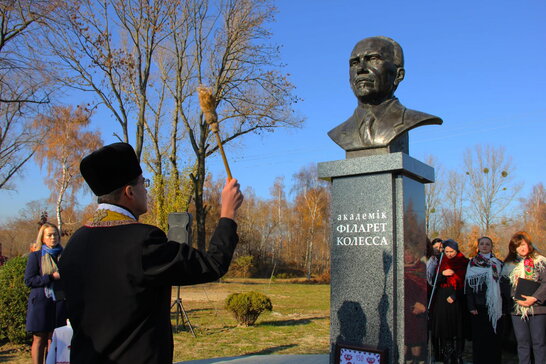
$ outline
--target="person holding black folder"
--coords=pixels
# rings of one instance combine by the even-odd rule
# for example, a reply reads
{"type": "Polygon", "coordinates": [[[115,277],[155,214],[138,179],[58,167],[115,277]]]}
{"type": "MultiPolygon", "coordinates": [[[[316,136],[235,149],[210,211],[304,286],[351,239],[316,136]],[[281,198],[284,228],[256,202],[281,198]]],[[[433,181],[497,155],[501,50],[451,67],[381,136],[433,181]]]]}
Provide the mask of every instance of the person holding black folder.
{"type": "Polygon", "coordinates": [[[505,261],[505,266],[502,273],[510,278],[511,293],[515,303],[512,312],[512,322],[517,343],[518,356],[520,364],[531,364],[531,353],[534,357],[534,364],[546,363],[546,258],[540,254],[534,249],[530,236],[524,230],[513,234],[509,244],[509,253],[505,261]]]}

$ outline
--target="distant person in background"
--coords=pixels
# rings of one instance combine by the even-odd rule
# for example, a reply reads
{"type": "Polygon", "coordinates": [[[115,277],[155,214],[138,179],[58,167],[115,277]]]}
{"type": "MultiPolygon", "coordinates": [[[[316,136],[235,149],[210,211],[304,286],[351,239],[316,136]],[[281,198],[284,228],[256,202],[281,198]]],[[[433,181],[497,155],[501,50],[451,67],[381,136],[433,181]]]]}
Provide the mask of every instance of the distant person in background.
{"type": "MultiPolygon", "coordinates": [[[[427,238],[427,244],[426,277],[428,284],[428,302],[430,302],[430,298],[432,293],[432,289],[434,286],[434,282],[437,271],[439,259],[443,250],[443,244],[442,239],[436,238],[431,241],[427,238]]],[[[430,332],[431,347],[433,355],[434,361],[440,361],[439,339],[430,332]]],[[[432,316],[430,310],[428,315],[429,323],[429,331],[430,329],[432,316]]]]}
{"type": "Polygon", "coordinates": [[[431,243],[431,254],[428,258],[426,264],[426,268],[427,280],[430,286],[434,286],[434,277],[435,279],[438,264],[441,254],[443,251],[443,241],[439,238],[434,238],[431,243]]]}
{"type": "Polygon", "coordinates": [[[5,256],[3,256],[2,251],[2,245],[0,242],[0,266],[4,265],[7,261],[9,259],[5,256]]]}
{"type": "Polygon", "coordinates": [[[406,340],[405,357],[405,363],[416,364],[424,364],[426,359],[426,353],[425,349],[427,345],[426,339],[427,335],[427,317],[426,313],[427,295],[427,285],[425,277],[425,263],[421,260],[422,256],[421,245],[410,241],[404,248],[404,305],[405,323],[404,328],[406,340]]]}
{"type": "Polygon", "coordinates": [[[31,355],[33,364],[43,364],[48,342],[55,328],[64,325],[66,321],[66,315],[63,301],[57,301],[55,295],[55,287],[60,277],[57,265],[60,255],[63,249],[60,243],[60,235],[56,225],[46,222],[40,227],[37,237],[35,246],[37,250],[29,255],[24,277],[25,284],[31,288],[28,303],[26,322],[26,328],[33,336],[31,355]]]}
{"type": "Polygon", "coordinates": [[[531,364],[531,352],[534,357],[534,364],[546,363],[546,258],[540,254],[534,249],[530,236],[524,231],[514,233],[509,244],[509,253],[505,260],[505,268],[502,273],[509,277],[511,286],[511,296],[514,296],[520,279],[527,279],[541,284],[532,295],[522,295],[524,300],[515,300],[512,312],[512,321],[514,332],[517,342],[517,349],[520,364],[531,364]]]}
{"type": "Polygon", "coordinates": [[[503,263],[495,257],[492,251],[494,242],[488,237],[480,237],[477,242],[477,255],[470,260],[466,273],[465,290],[467,301],[467,309],[471,315],[473,363],[488,364],[501,364],[501,332],[503,308],[500,285],[500,279],[503,263]]]}
{"type": "Polygon", "coordinates": [[[46,364],[63,364],[70,363],[70,353],[71,341],[73,334],[73,330],[70,324],[70,320],[66,320],[66,326],[59,327],[54,330],[50,346],[48,352],[46,360],[46,364]]]}
{"type": "Polygon", "coordinates": [[[443,241],[444,255],[439,267],[439,272],[433,299],[432,312],[432,335],[440,339],[440,353],[444,364],[463,364],[462,358],[465,337],[464,332],[464,309],[465,305],[464,296],[464,283],[468,260],[459,250],[458,243],[451,239],[443,241]]]}

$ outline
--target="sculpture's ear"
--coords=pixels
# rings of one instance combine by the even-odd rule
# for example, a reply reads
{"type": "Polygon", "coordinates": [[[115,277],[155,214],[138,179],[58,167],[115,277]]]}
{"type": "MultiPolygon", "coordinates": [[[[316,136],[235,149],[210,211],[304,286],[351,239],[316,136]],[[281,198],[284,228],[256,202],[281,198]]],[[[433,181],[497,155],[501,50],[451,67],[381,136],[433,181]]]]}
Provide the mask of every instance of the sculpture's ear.
{"type": "Polygon", "coordinates": [[[394,85],[396,86],[404,79],[405,73],[405,69],[402,67],[398,67],[396,72],[396,76],[394,81],[394,85]]]}

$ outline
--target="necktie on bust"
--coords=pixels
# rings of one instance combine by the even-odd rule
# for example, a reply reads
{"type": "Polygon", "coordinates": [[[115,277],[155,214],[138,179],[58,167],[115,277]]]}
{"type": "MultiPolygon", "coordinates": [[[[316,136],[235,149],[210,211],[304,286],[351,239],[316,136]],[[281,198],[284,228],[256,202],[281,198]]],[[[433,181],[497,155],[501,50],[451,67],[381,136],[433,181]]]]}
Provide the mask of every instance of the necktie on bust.
{"type": "Polygon", "coordinates": [[[362,141],[363,145],[372,145],[374,136],[372,127],[375,120],[375,119],[372,113],[368,112],[365,116],[363,120],[359,129],[359,134],[362,141]]]}

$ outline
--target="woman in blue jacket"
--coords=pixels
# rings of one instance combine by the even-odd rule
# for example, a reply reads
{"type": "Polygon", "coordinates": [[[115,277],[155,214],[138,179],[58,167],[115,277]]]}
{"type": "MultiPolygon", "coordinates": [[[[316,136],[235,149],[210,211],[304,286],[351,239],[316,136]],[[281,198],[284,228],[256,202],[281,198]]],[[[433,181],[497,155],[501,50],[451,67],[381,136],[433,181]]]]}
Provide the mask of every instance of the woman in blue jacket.
{"type": "Polygon", "coordinates": [[[58,260],[63,249],[60,244],[60,235],[56,226],[46,222],[40,227],[35,246],[36,250],[29,255],[24,278],[25,283],[31,290],[28,301],[26,328],[33,336],[31,352],[33,364],[42,364],[43,362],[48,342],[55,327],[63,326],[66,321],[63,302],[55,294],[55,284],[60,278],[57,266],[58,260]]]}

